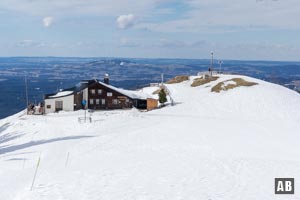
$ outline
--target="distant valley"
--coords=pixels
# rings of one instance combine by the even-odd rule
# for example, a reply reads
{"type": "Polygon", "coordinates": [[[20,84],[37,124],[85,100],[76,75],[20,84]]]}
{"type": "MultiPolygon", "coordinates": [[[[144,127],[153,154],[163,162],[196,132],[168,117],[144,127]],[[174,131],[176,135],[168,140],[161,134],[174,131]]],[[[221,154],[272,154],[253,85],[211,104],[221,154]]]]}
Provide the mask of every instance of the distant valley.
{"type": "MultiPolygon", "coordinates": [[[[25,108],[25,74],[28,80],[29,100],[32,102],[38,102],[42,100],[44,94],[56,92],[61,88],[66,88],[71,87],[81,80],[96,78],[101,80],[106,72],[110,75],[111,84],[128,89],[135,89],[147,85],[152,82],[157,82],[161,81],[161,75],[163,72],[165,80],[180,74],[192,75],[198,72],[207,70],[210,64],[210,60],[204,59],[141,59],[119,58],[94,58],[32,57],[13,57],[9,58],[0,58],[0,84],[1,88],[0,105],[0,118],[4,118],[25,108]]],[[[246,75],[283,85],[291,89],[300,91],[300,62],[253,61],[246,61],[224,60],[221,69],[224,73],[233,73],[246,75]]],[[[214,70],[221,70],[216,59],[214,66],[214,70]]]]}

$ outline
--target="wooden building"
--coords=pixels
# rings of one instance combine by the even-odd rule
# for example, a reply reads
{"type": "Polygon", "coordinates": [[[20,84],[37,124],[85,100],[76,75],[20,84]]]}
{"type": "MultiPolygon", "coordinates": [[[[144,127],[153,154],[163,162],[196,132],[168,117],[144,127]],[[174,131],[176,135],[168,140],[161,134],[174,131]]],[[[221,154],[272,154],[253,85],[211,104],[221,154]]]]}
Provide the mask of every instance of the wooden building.
{"type": "Polygon", "coordinates": [[[60,110],[71,111],[88,108],[88,109],[99,110],[122,109],[128,109],[134,107],[138,109],[151,110],[157,106],[157,101],[150,96],[142,92],[138,91],[127,90],[115,87],[109,84],[109,80],[108,75],[106,75],[103,82],[96,80],[88,80],[82,81],[74,87],[66,89],[54,94],[45,95],[44,101],[45,105],[45,113],[55,112],[60,110]],[[86,101],[86,105],[82,104],[86,101]]]}
{"type": "Polygon", "coordinates": [[[154,109],[158,107],[158,100],[153,98],[147,98],[147,110],[149,111],[154,109]]]}

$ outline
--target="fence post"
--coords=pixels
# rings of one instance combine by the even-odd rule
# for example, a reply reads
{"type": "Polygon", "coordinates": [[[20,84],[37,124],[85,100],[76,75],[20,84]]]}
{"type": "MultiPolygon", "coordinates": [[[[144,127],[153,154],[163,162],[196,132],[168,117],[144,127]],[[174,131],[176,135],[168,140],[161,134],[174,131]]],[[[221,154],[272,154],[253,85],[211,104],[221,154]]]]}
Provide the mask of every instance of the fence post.
{"type": "Polygon", "coordinates": [[[69,152],[68,152],[65,164],[65,168],[67,166],[69,158],[69,152]]]}
{"type": "Polygon", "coordinates": [[[34,184],[37,173],[39,167],[40,161],[40,155],[39,157],[36,168],[34,175],[34,176],[32,183],[30,191],[31,190],[32,191],[34,184]]]}

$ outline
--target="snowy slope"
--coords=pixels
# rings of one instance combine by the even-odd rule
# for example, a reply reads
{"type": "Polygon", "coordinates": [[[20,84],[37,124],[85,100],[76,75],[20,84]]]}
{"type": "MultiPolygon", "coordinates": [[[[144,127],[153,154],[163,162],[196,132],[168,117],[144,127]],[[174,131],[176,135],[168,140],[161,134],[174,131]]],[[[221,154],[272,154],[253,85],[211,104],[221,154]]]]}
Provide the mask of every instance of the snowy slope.
{"type": "MultiPolygon", "coordinates": [[[[190,87],[192,80],[177,84],[167,85],[172,97],[177,104],[149,112],[140,112],[134,109],[130,110],[106,111],[90,113],[94,123],[78,124],[78,118],[83,116],[83,111],[58,113],[45,116],[28,116],[20,113],[0,121],[0,200],[42,200],[65,199],[78,200],[87,199],[91,200],[150,199],[159,200],[220,199],[224,200],[241,199],[300,199],[300,193],[297,188],[300,178],[300,95],[283,87],[248,77],[231,75],[222,75],[218,80],[199,87],[190,87]],[[274,195],[274,177],[294,177],[296,181],[296,194],[292,196],[282,196],[278,197],[274,195]],[[260,84],[250,87],[241,87],[219,93],[210,92],[211,87],[219,82],[237,77],[260,84]],[[41,159],[35,184],[31,192],[30,188],[39,155],[41,159]]],[[[144,88],[150,94],[158,88],[144,88]]]]}

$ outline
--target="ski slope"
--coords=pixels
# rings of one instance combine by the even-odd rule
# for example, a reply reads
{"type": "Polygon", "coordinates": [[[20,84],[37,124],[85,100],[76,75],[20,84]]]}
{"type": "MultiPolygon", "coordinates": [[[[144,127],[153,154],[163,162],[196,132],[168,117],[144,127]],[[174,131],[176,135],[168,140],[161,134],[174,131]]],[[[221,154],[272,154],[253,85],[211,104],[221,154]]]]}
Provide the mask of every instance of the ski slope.
{"type": "MultiPolygon", "coordinates": [[[[300,199],[300,193],[298,188],[300,177],[300,95],[281,86],[244,76],[232,75],[221,75],[218,80],[198,87],[190,87],[192,80],[176,84],[166,85],[175,103],[175,106],[169,106],[149,112],[141,112],[135,109],[127,110],[102,111],[90,113],[93,123],[78,123],[78,117],[83,117],[84,111],[54,113],[43,116],[27,116],[22,112],[0,121],[0,200],[130,200],[211,200],[262,199],[267,200],[276,199],[300,199]],[[259,84],[251,87],[240,87],[218,93],[211,92],[211,87],[218,83],[236,77],[259,84]],[[274,195],[274,179],[277,177],[295,178],[296,184],[295,195],[274,195]],[[30,189],[39,156],[40,163],[33,189],[30,189]]],[[[143,92],[153,93],[157,88],[143,88],[143,92]]]]}

